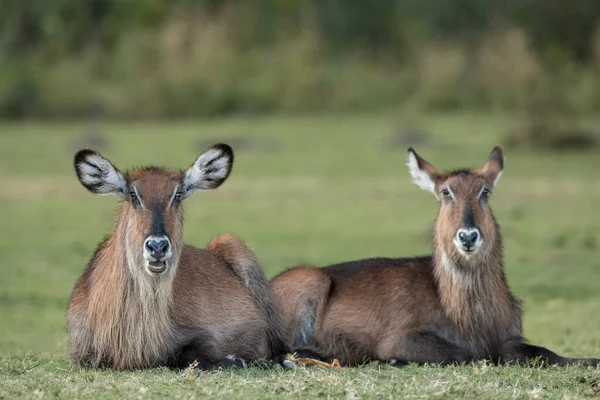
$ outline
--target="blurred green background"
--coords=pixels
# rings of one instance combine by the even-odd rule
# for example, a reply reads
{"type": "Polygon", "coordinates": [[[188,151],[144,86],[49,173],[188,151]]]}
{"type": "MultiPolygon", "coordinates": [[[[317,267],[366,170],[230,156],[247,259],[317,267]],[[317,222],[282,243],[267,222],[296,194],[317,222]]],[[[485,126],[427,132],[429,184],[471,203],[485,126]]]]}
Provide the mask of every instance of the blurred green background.
{"type": "MultiPolygon", "coordinates": [[[[495,144],[505,146],[506,170],[491,201],[505,236],[506,270],[510,286],[525,303],[525,335],[533,342],[570,356],[600,356],[600,177],[600,2],[585,0],[510,1],[464,0],[283,1],[48,0],[44,1],[0,0],[0,336],[0,397],[30,397],[39,390],[65,397],[96,396],[91,380],[117,396],[140,396],[136,383],[166,385],[179,377],[163,370],[146,375],[104,374],[88,375],[69,365],[66,356],[65,307],[72,287],[97,245],[112,226],[118,198],[93,196],[78,183],[72,165],[73,154],[84,146],[96,149],[123,170],[148,163],[183,169],[213,142],[230,143],[237,156],[231,177],[219,190],[198,194],[186,201],[185,241],[200,246],[224,231],[240,235],[257,254],[268,276],[303,262],[318,265],[365,257],[422,255],[430,251],[430,230],[438,209],[434,197],[411,183],[405,163],[408,145],[439,168],[480,167],[495,144]]],[[[550,397],[597,394],[590,378],[577,368],[548,378],[500,370],[484,386],[477,371],[466,368],[469,384],[449,369],[439,371],[439,382],[451,382],[460,397],[528,396],[538,378],[559,386],[548,389],[550,397]]],[[[402,381],[391,371],[369,377],[385,398],[396,389],[408,396],[439,393],[439,385],[427,386],[429,370],[409,369],[402,381]]],[[[263,387],[267,374],[256,377],[254,390],[239,375],[218,388],[230,398],[279,394],[263,387]]],[[[309,393],[334,397],[355,379],[350,371],[334,382],[306,383],[309,393]]],[[[180,394],[189,395],[194,388],[178,381],[180,394]]],[[[202,381],[203,390],[217,389],[211,381],[202,381]]],[[[285,375],[275,382],[289,382],[285,375]]]]}
{"type": "Polygon", "coordinates": [[[115,118],[188,117],[279,112],[352,111],[410,104],[430,109],[476,108],[514,110],[555,102],[575,112],[596,111],[600,105],[600,2],[587,0],[527,0],[513,1],[471,0],[258,0],[254,1],[216,0],[1,0],[0,5],[0,116],[66,118],[99,115],[115,118]]]}

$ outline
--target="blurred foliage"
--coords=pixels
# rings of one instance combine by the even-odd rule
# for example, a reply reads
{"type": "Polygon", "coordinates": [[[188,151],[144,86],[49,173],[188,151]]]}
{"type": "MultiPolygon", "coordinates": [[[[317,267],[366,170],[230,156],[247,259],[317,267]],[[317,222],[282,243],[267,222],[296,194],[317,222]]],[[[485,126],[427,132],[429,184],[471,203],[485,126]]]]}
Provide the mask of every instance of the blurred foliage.
{"type": "Polygon", "coordinates": [[[535,149],[539,150],[544,149],[554,152],[559,151],[591,151],[600,144],[598,133],[586,129],[583,123],[583,119],[569,100],[561,93],[548,92],[548,86],[545,91],[540,91],[531,97],[525,106],[521,118],[518,122],[516,129],[509,130],[504,139],[504,144],[509,148],[535,149]]]}
{"type": "Polygon", "coordinates": [[[152,118],[285,111],[371,109],[417,101],[427,108],[471,107],[521,108],[533,91],[549,86],[565,93],[579,111],[588,111],[600,108],[600,2],[585,0],[369,0],[257,0],[253,1],[179,0],[0,0],[0,117],[82,117],[99,114],[117,118],[152,118]]]}

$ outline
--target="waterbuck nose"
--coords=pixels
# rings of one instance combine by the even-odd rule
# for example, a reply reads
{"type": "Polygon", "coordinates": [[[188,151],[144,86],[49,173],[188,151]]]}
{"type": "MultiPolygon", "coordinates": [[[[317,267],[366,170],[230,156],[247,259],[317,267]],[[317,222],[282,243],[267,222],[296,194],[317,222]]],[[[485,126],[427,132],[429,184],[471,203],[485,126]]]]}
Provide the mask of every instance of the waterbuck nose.
{"type": "Polygon", "coordinates": [[[459,239],[461,243],[464,247],[469,248],[473,246],[478,241],[479,237],[479,231],[476,229],[460,229],[457,233],[459,239]]]}
{"type": "Polygon", "coordinates": [[[150,254],[149,255],[157,260],[162,260],[165,256],[170,250],[170,243],[168,239],[163,237],[164,238],[154,237],[150,237],[146,239],[145,244],[146,251],[150,254]]]}

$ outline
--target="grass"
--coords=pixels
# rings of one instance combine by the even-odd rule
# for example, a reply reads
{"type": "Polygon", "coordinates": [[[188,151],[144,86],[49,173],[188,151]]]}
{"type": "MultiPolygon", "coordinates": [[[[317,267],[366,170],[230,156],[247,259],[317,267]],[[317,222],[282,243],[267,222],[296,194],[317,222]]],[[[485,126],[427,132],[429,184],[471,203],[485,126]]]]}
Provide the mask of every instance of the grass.
{"type": "MultiPolygon", "coordinates": [[[[492,367],[484,363],[457,367],[411,366],[400,369],[376,365],[338,370],[303,368],[291,371],[249,369],[192,375],[160,369],[140,372],[90,371],[70,365],[66,356],[65,306],[71,289],[95,247],[112,225],[117,198],[90,195],[77,181],[71,165],[74,152],[85,143],[82,131],[91,129],[84,123],[0,123],[0,268],[0,398],[57,398],[301,398],[575,398],[600,397],[600,371],[581,367],[553,368],[492,367]]],[[[256,251],[268,276],[299,263],[322,264],[372,256],[408,256],[429,253],[429,230],[437,212],[435,198],[411,184],[405,164],[405,148],[413,142],[420,154],[440,168],[482,166],[492,148],[512,125],[511,115],[430,114],[414,122],[427,136],[403,135],[406,121],[394,114],[252,118],[162,123],[108,123],[101,125],[105,146],[98,149],[121,169],[151,163],[177,167],[187,166],[210,142],[231,142],[237,155],[231,178],[217,191],[198,194],[186,201],[185,241],[201,246],[223,231],[238,234],[256,251]]],[[[513,291],[525,302],[525,336],[566,356],[600,356],[600,259],[597,252],[600,245],[600,179],[597,174],[598,152],[552,153],[510,151],[492,203],[504,233],[507,277],[513,291]]],[[[591,118],[590,127],[599,122],[591,118]]]]}

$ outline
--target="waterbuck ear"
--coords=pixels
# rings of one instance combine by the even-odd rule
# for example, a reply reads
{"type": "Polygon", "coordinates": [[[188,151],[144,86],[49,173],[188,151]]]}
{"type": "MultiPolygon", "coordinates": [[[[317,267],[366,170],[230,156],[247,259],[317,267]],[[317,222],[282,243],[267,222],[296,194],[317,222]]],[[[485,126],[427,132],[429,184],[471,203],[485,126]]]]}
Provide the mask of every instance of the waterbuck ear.
{"type": "Polygon", "coordinates": [[[116,194],[125,199],[127,183],[123,176],[117,168],[100,154],[92,150],[86,149],[76,153],[74,160],[74,166],[78,177],[83,186],[87,188],[90,192],[103,195],[110,194],[116,194]]]}
{"type": "Polygon", "coordinates": [[[226,180],[230,173],[232,168],[234,158],[232,148],[225,144],[215,144],[208,150],[198,157],[194,163],[189,167],[185,173],[183,178],[184,196],[187,197],[197,190],[203,190],[214,189],[220,186],[226,180]]]}
{"type": "Polygon", "coordinates": [[[503,151],[501,147],[497,146],[491,151],[488,160],[480,172],[494,187],[501,176],[503,171],[504,163],[503,151]]]}
{"type": "Polygon", "coordinates": [[[427,161],[420,157],[412,147],[408,147],[408,160],[407,164],[414,183],[418,185],[419,187],[435,194],[435,180],[439,177],[439,173],[437,169],[427,161]]]}

